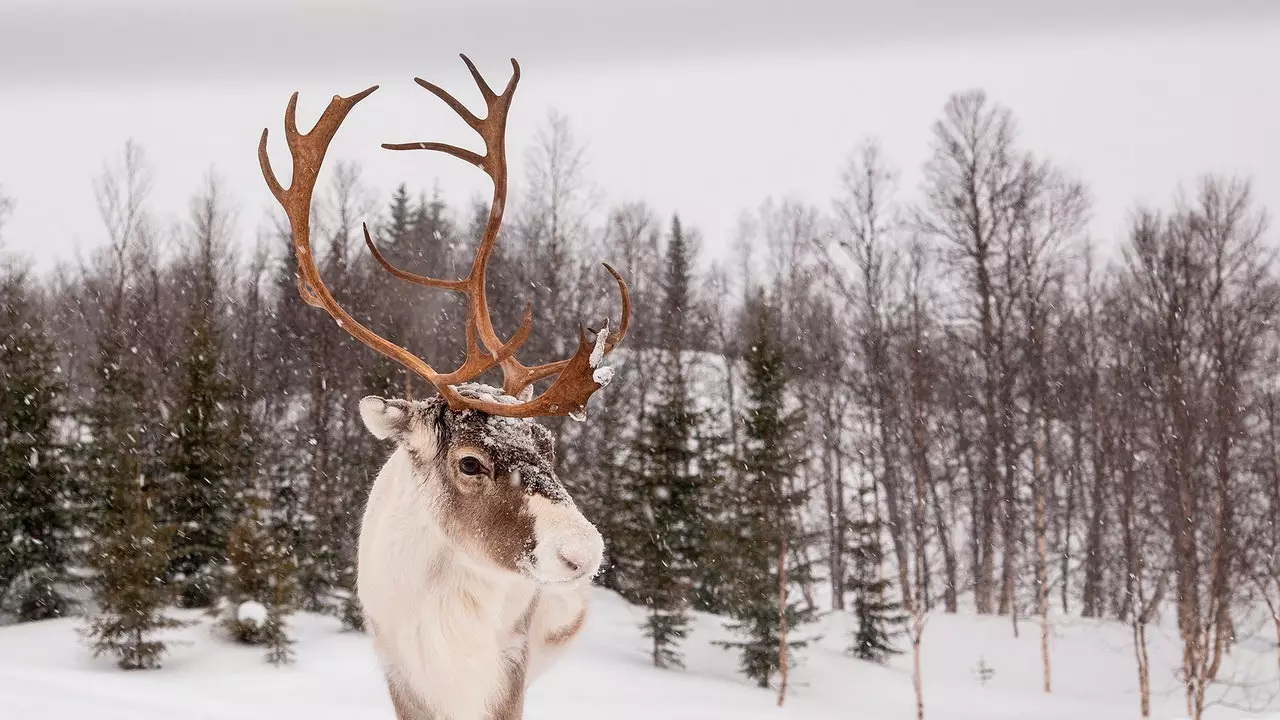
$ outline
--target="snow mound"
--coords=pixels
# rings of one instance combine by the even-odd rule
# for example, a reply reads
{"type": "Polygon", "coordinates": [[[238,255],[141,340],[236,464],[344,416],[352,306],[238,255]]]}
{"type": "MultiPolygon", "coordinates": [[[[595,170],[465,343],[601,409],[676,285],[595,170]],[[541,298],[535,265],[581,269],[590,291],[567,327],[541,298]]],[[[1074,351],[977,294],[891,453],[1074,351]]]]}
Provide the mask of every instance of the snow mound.
{"type": "Polygon", "coordinates": [[[242,623],[252,624],[259,627],[263,626],[267,622],[268,612],[264,605],[255,601],[248,601],[242,603],[238,606],[236,616],[238,621],[242,623]]]}

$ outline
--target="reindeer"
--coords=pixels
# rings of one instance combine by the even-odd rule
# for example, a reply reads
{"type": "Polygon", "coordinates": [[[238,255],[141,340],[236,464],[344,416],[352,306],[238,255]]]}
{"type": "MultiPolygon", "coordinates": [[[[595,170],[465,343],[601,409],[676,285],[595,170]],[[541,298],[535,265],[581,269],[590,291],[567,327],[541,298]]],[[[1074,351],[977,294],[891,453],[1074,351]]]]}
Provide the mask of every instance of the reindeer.
{"type": "Polygon", "coordinates": [[[358,405],[363,423],[374,436],[395,446],[371,489],[359,536],[358,591],[398,720],[517,720],[522,717],[525,689],[583,628],[587,613],[589,584],[602,562],[603,540],[593,525],[581,514],[555,473],[553,435],[534,418],[567,415],[582,420],[589,396],[609,382],[613,371],[600,363],[624,338],[630,318],[630,292],[620,275],[606,263],[622,294],[622,314],[617,333],[610,333],[608,318],[592,340],[580,327],[577,348],[569,359],[528,367],[514,357],[531,332],[531,304],[516,332],[504,343],[493,328],[486,297],[485,270],[498,235],[506,199],[505,126],[521,68],[512,58],[513,73],[504,91],[495,94],[466,55],[462,56],[488,107],[486,118],[479,118],[446,91],[420,78],[414,81],[449,105],[485,142],[484,154],[437,142],[383,144],[384,149],[440,151],[480,167],[493,181],[490,215],[468,277],[458,280],[435,279],[407,272],[388,263],[364,226],[365,243],[378,263],[393,276],[415,284],[462,293],[467,301],[466,358],[456,371],[439,373],[416,355],[374,333],[341,308],[319,276],[310,241],[309,215],[313,190],[328,145],[351,108],[378,89],[376,85],[350,97],[334,96],[310,132],[301,134],[296,127],[297,92],[290,98],[285,115],[285,136],[293,161],[291,185],[284,189],[270,167],[265,128],[258,147],[265,182],[288,216],[298,268],[298,291],[305,302],[327,312],[348,334],[427,380],[438,393],[425,401],[365,397],[358,405]],[[501,389],[473,382],[496,365],[504,375],[501,389]],[[534,382],[554,378],[548,388],[534,396],[534,382]]]}

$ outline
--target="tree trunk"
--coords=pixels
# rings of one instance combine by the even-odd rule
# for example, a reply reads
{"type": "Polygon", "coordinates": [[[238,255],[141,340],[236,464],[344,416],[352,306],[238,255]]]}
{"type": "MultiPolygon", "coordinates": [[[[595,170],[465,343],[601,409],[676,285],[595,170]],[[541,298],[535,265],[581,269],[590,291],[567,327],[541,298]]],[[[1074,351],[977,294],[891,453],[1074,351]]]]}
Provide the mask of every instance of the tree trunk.
{"type": "Polygon", "coordinates": [[[912,643],[913,651],[913,685],[916,701],[916,720],[924,720],[924,704],[921,665],[921,646],[923,627],[923,613],[920,605],[916,604],[913,611],[912,643]]]}
{"type": "Polygon", "coordinates": [[[958,571],[956,553],[949,533],[950,529],[945,521],[942,506],[937,492],[936,483],[931,483],[929,487],[930,500],[934,510],[936,530],[943,556],[945,580],[943,592],[943,599],[946,612],[954,614],[958,609],[958,571]]]}
{"type": "Polygon", "coordinates": [[[911,557],[909,553],[906,534],[908,523],[902,505],[901,496],[903,492],[901,475],[893,454],[895,446],[887,420],[883,412],[877,411],[873,420],[877,425],[880,449],[884,464],[884,471],[881,484],[885,491],[885,505],[889,520],[888,528],[897,561],[900,587],[904,604],[909,604],[912,599],[912,584],[910,578],[911,557]]]}
{"type": "MultiPolygon", "coordinates": [[[[1037,604],[1041,622],[1041,648],[1043,664],[1043,689],[1046,694],[1051,693],[1051,667],[1049,649],[1049,607],[1047,573],[1047,534],[1044,484],[1041,475],[1041,448],[1042,436],[1035,425],[1044,425],[1043,421],[1038,420],[1033,426],[1034,435],[1032,459],[1033,484],[1035,495],[1034,520],[1037,545],[1036,579],[1037,585],[1037,604]]],[[[1043,434],[1047,436],[1047,428],[1043,434]]],[[[1016,609],[1014,615],[1016,619],[1016,609]]]]}
{"type": "MultiPolygon", "coordinates": [[[[1278,646],[1280,643],[1280,614],[1273,610],[1272,612],[1273,618],[1273,622],[1275,626],[1278,646]]],[[[1280,653],[1277,653],[1277,662],[1280,663],[1280,653]]]]}
{"type": "MultiPolygon", "coordinates": [[[[840,560],[838,564],[839,572],[838,584],[836,590],[839,604],[836,609],[844,610],[845,604],[845,560],[844,555],[848,525],[843,480],[843,464],[844,456],[837,443],[833,451],[835,457],[836,479],[835,495],[838,515],[835,538],[840,560]]],[[[836,426],[842,432],[842,422],[836,426]]]]}
{"type": "MultiPolygon", "coordinates": [[[[824,444],[822,457],[824,480],[824,500],[826,505],[829,555],[831,607],[834,611],[844,611],[844,561],[845,549],[843,535],[845,520],[841,487],[843,482],[842,474],[839,470],[839,451],[834,446],[835,438],[829,437],[824,444]]],[[[828,432],[834,430],[828,422],[828,432]]],[[[836,438],[839,430],[835,430],[836,438]]]]}
{"type": "Polygon", "coordinates": [[[1150,698],[1149,669],[1146,640],[1145,623],[1138,621],[1133,624],[1134,647],[1138,670],[1141,717],[1146,718],[1150,717],[1150,698]]]}
{"type": "MultiPolygon", "coordinates": [[[[1276,635],[1277,645],[1280,646],[1280,606],[1269,597],[1272,582],[1271,578],[1266,580],[1258,582],[1258,588],[1269,613],[1271,614],[1276,635]]],[[[1280,665],[1280,654],[1277,654],[1277,661],[1280,665]]]]}
{"type": "Polygon", "coordinates": [[[778,707],[783,706],[787,689],[788,675],[787,607],[787,575],[786,562],[788,547],[787,533],[783,532],[778,561],[780,630],[779,658],[780,680],[777,702],[778,707]]]}

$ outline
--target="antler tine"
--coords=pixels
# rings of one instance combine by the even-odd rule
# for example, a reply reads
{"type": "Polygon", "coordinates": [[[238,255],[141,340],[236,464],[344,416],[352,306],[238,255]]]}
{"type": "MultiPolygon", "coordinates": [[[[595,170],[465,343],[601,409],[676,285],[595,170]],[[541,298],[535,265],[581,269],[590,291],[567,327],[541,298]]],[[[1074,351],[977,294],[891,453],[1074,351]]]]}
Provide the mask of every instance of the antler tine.
{"type": "Polygon", "coordinates": [[[468,163],[484,169],[485,165],[485,157],[472,151],[445,143],[433,142],[412,142],[408,143],[383,143],[382,148],[393,150],[427,150],[441,152],[454,156],[468,163]]]}
{"type": "Polygon", "coordinates": [[[415,76],[415,83],[432,93],[447,104],[473,129],[477,129],[482,121],[450,93],[434,83],[415,76]]]}
{"type": "MultiPolygon", "coordinates": [[[[466,326],[467,356],[462,365],[454,372],[437,375],[438,382],[452,384],[469,380],[485,372],[495,364],[512,356],[531,334],[532,308],[531,302],[526,308],[524,318],[521,325],[511,339],[492,354],[481,350],[477,344],[475,319],[469,313],[466,326]]],[[[423,286],[456,291],[469,296],[471,285],[465,280],[443,280],[419,275],[399,269],[387,260],[378,249],[373,241],[366,222],[361,224],[366,245],[375,259],[387,272],[400,279],[423,286]]]]}
{"type": "Polygon", "coordinates": [[[520,79],[521,71],[518,61],[514,58],[509,58],[512,66],[512,75],[509,80],[507,85],[504,89],[503,96],[508,96],[512,94],[516,85],[520,79]]]}
{"type": "Polygon", "coordinates": [[[628,287],[619,272],[610,263],[601,263],[604,267],[613,277],[618,284],[622,306],[620,323],[617,333],[607,341],[605,351],[606,353],[611,351],[620,344],[628,332],[632,306],[628,287]]]}
{"type": "MultiPolygon", "coordinates": [[[[503,365],[504,375],[504,392],[516,396],[529,385],[543,379],[562,372],[572,362],[573,358],[529,367],[524,366],[514,359],[503,365]]],[[[603,263],[604,267],[613,277],[618,284],[622,302],[622,312],[619,327],[617,332],[605,338],[604,353],[611,352],[626,336],[629,326],[631,311],[631,301],[629,289],[622,277],[609,263],[603,263]]],[[[588,343],[580,326],[579,331],[579,351],[593,349],[594,343],[588,343]]],[[[608,333],[608,318],[605,318],[605,325],[600,332],[608,333]]],[[[548,394],[555,387],[555,383],[547,390],[548,394]]]]}
{"type": "Polygon", "coordinates": [[[447,289],[462,292],[466,290],[465,281],[455,281],[443,280],[417,275],[397,268],[386,259],[377,248],[372,239],[366,223],[362,223],[365,244],[377,262],[389,273],[399,279],[428,287],[447,289]]]}
{"type": "Polygon", "coordinates": [[[466,65],[487,104],[492,102],[497,96],[492,90],[469,57],[463,53],[459,55],[466,65]]]}

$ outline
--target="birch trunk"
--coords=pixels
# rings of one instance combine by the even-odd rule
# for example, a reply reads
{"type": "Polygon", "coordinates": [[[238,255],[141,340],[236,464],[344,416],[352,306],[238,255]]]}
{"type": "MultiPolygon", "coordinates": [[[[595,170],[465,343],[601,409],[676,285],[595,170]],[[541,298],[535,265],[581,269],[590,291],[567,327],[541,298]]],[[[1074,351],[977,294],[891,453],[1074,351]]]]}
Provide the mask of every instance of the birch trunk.
{"type": "Polygon", "coordinates": [[[778,708],[783,705],[787,689],[788,675],[788,647],[787,634],[788,630],[786,613],[787,603],[787,581],[786,562],[788,546],[787,535],[784,531],[778,559],[780,631],[779,658],[780,680],[777,702],[778,708]]]}

